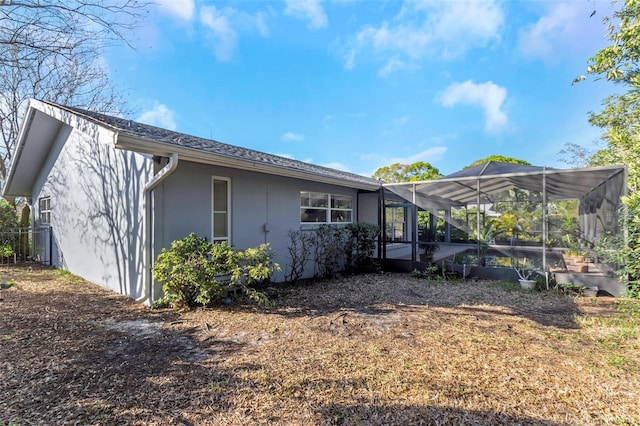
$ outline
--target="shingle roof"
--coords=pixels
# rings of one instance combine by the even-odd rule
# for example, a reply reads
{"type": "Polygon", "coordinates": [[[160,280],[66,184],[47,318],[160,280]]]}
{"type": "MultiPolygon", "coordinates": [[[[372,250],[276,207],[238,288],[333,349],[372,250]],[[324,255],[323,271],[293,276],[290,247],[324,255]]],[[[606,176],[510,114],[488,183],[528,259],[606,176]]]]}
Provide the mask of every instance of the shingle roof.
{"type": "Polygon", "coordinates": [[[51,104],[57,107],[79,114],[94,122],[114,129],[121,135],[125,135],[130,137],[188,149],[198,151],[204,155],[208,154],[257,163],[267,166],[319,176],[372,187],[379,187],[379,182],[374,179],[355,174],[262,152],[190,135],[161,128],[125,119],[77,108],[51,104]]]}

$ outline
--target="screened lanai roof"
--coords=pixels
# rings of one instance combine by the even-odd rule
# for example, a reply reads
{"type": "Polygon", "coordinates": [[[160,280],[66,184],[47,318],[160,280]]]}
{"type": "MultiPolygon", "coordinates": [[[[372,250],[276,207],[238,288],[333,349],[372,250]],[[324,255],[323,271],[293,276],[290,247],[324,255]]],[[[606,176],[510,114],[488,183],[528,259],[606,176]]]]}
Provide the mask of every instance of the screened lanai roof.
{"type": "Polygon", "coordinates": [[[462,170],[438,179],[415,182],[391,183],[383,184],[388,190],[424,208],[430,207],[443,208],[477,203],[480,194],[480,203],[490,203],[494,201],[492,196],[509,189],[516,188],[546,193],[547,200],[582,199],[586,197],[598,199],[607,196],[606,184],[613,180],[622,185],[626,184],[625,166],[612,166],[572,169],[558,169],[527,165],[496,162],[489,162],[462,170]]]}

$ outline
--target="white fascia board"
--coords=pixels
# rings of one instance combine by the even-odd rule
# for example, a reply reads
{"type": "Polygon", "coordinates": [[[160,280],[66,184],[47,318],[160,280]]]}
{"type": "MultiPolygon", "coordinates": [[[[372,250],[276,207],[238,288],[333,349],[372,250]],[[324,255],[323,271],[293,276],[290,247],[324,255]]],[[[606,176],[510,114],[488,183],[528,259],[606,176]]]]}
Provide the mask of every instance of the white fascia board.
{"type": "MultiPolygon", "coordinates": [[[[27,143],[29,143],[29,136],[32,131],[34,121],[39,113],[50,118],[84,133],[90,128],[94,129],[103,136],[111,140],[115,143],[117,133],[114,129],[108,126],[98,124],[75,112],[69,111],[52,104],[34,99],[30,99],[18,136],[14,155],[4,187],[2,189],[2,194],[8,196],[29,196],[32,194],[23,194],[10,191],[16,178],[16,171],[20,163],[31,160],[28,158],[24,158],[23,152],[27,143]]],[[[47,152],[51,149],[51,145],[55,139],[55,134],[45,147],[47,152]]]]}
{"type": "Polygon", "coordinates": [[[201,151],[190,148],[171,145],[165,143],[136,138],[124,135],[118,135],[116,143],[116,148],[161,156],[170,157],[173,153],[177,153],[182,161],[187,161],[244,170],[265,173],[280,176],[313,181],[345,187],[373,191],[378,190],[379,186],[333,178],[317,174],[294,170],[286,168],[233,157],[214,154],[201,151]]]}
{"type": "Polygon", "coordinates": [[[5,197],[27,196],[32,194],[25,194],[11,193],[10,189],[16,172],[17,165],[20,161],[29,130],[36,112],[31,106],[31,102],[30,102],[18,134],[16,147],[14,153],[8,173],[2,189],[2,196],[5,197]]]}

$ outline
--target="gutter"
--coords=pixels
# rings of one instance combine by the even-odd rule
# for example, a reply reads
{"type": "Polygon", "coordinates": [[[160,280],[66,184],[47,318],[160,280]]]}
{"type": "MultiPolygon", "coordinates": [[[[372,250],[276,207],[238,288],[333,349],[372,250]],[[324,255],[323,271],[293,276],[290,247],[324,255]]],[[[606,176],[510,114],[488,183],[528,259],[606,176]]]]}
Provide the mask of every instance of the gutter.
{"type": "Polygon", "coordinates": [[[121,135],[118,139],[117,148],[150,154],[167,156],[174,152],[179,153],[181,160],[224,167],[250,171],[331,184],[339,186],[372,191],[377,191],[380,182],[366,182],[366,178],[362,177],[365,181],[357,181],[347,180],[343,177],[332,177],[303,170],[291,169],[281,165],[260,163],[259,161],[252,160],[202,151],[192,148],[171,145],[167,143],[146,140],[125,135],[121,135]]]}
{"type": "Polygon", "coordinates": [[[143,224],[144,239],[143,256],[143,290],[144,294],[136,301],[151,305],[154,299],[152,269],[151,271],[153,261],[152,257],[153,249],[153,242],[152,217],[153,213],[151,199],[151,192],[165,179],[176,170],[179,159],[178,153],[173,152],[169,158],[169,163],[165,166],[146,183],[144,190],[143,196],[145,208],[143,224]]]}

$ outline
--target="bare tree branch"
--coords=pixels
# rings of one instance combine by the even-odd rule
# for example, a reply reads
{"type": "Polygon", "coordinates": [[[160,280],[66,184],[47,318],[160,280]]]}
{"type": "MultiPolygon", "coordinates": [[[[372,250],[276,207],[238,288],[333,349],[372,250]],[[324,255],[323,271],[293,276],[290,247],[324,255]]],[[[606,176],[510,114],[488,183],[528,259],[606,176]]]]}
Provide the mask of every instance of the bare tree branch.
{"type": "Polygon", "coordinates": [[[129,40],[134,30],[146,17],[151,2],[138,0],[0,0],[0,180],[4,181],[14,150],[20,122],[28,98],[34,98],[104,112],[119,113],[124,103],[111,84],[102,56],[103,49],[118,44],[125,44],[131,47],[129,40]]]}

